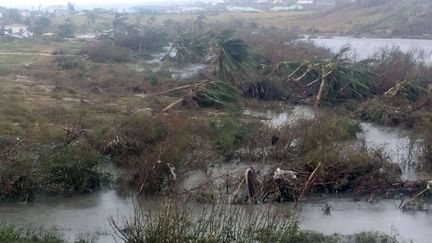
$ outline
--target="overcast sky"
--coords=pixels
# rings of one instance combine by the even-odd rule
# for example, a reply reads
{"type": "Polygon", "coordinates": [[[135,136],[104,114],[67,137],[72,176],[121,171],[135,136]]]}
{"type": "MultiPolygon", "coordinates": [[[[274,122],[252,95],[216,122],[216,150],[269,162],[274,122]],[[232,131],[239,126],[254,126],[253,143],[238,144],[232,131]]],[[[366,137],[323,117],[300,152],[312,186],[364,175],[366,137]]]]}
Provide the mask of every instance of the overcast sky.
{"type": "Polygon", "coordinates": [[[36,7],[40,5],[44,6],[57,5],[66,5],[69,1],[78,6],[95,6],[124,5],[132,4],[149,3],[149,4],[154,3],[158,3],[175,2],[175,0],[117,0],[0,0],[0,6],[11,7],[32,7],[30,6],[36,7]]]}

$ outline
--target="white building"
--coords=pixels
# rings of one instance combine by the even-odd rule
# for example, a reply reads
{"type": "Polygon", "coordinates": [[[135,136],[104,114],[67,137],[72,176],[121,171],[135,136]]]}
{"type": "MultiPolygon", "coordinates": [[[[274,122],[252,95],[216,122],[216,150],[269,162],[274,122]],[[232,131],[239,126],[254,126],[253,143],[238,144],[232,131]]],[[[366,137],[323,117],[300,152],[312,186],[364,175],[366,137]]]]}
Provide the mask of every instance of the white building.
{"type": "Polygon", "coordinates": [[[98,35],[94,33],[85,33],[83,34],[79,34],[75,36],[76,39],[87,40],[89,40],[96,39],[98,35]]]}
{"type": "Polygon", "coordinates": [[[305,5],[314,4],[314,0],[298,0],[297,3],[299,5],[305,5]]]}
{"type": "Polygon", "coordinates": [[[45,7],[45,12],[46,12],[55,16],[66,16],[68,14],[67,7],[62,5],[53,5],[46,8],[45,7]]]}
{"type": "Polygon", "coordinates": [[[304,7],[301,5],[290,5],[292,6],[284,7],[274,7],[270,9],[269,10],[269,11],[274,12],[280,12],[291,11],[295,11],[304,10],[304,7]]]}
{"type": "Polygon", "coordinates": [[[23,38],[24,37],[29,37],[33,35],[29,30],[29,26],[20,24],[10,24],[12,25],[8,25],[4,26],[4,34],[7,35],[15,37],[23,38]]]}
{"type": "Polygon", "coordinates": [[[260,10],[255,8],[249,7],[236,7],[228,6],[226,7],[227,11],[232,12],[236,12],[253,13],[258,13],[263,11],[260,10]]]}
{"type": "Polygon", "coordinates": [[[184,8],[180,8],[179,11],[181,13],[197,13],[207,11],[204,8],[200,7],[182,7],[184,8]]]}

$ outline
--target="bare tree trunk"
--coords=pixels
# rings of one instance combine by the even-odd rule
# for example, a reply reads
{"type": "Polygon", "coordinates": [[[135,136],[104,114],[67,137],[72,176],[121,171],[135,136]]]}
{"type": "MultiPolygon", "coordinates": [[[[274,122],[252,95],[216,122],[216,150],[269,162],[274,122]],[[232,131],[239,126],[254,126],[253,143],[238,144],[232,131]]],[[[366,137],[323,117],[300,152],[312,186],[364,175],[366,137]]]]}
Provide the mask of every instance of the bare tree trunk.
{"type": "Polygon", "coordinates": [[[181,98],[177,100],[168,105],[167,107],[162,110],[162,112],[166,112],[172,108],[173,107],[177,105],[178,104],[179,104],[184,101],[184,98],[181,98]]]}
{"type": "Polygon", "coordinates": [[[305,184],[303,189],[294,206],[295,207],[297,207],[298,203],[300,202],[304,195],[307,191],[312,185],[315,175],[322,164],[320,161],[317,166],[311,174],[308,179],[306,183],[305,184]]]}
{"type": "Polygon", "coordinates": [[[314,107],[317,108],[320,106],[320,101],[322,97],[325,87],[326,83],[326,78],[323,77],[321,80],[320,88],[318,94],[316,98],[316,101],[314,107]]]}
{"type": "Polygon", "coordinates": [[[144,95],[143,98],[146,98],[155,96],[164,95],[169,93],[172,92],[189,88],[194,88],[209,82],[208,80],[205,80],[198,83],[186,85],[181,86],[177,87],[164,91],[148,94],[144,95]]]}
{"type": "Polygon", "coordinates": [[[402,210],[406,209],[407,206],[411,203],[415,201],[416,199],[429,190],[428,186],[427,188],[422,191],[418,193],[412,198],[404,204],[402,206],[403,201],[402,201],[400,206],[398,207],[401,208],[402,210]]]}

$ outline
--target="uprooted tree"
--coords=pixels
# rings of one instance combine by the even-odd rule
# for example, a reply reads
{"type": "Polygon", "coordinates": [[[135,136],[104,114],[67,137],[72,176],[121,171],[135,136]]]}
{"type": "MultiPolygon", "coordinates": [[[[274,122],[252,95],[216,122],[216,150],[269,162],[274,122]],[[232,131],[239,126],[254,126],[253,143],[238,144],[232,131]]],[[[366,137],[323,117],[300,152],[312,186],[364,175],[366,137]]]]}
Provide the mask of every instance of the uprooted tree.
{"type": "Polygon", "coordinates": [[[286,62],[282,62],[278,64],[272,73],[285,77],[287,82],[304,82],[306,86],[316,94],[315,107],[319,106],[322,99],[326,99],[333,103],[340,99],[355,98],[363,99],[372,95],[375,91],[375,85],[374,81],[375,75],[368,67],[370,60],[366,60],[361,62],[353,62],[348,59],[345,54],[349,51],[349,48],[344,48],[335,56],[329,60],[302,63],[286,62]]]}

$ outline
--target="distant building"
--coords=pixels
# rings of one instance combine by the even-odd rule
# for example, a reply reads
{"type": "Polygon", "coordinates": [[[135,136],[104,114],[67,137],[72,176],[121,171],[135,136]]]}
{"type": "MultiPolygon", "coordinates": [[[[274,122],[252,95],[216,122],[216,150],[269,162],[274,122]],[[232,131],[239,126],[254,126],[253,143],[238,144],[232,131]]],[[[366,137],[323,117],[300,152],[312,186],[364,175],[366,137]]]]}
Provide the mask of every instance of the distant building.
{"type": "Polygon", "coordinates": [[[3,13],[1,11],[0,14],[0,20],[3,16],[3,13]]]}
{"type": "Polygon", "coordinates": [[[314,0],[298,0],[297,3],[299,5],[309,5],[314,4],[314,0]]]}
{"type": "Polygon", "coordinates": [[[321,6],[325,6],[332,7],[336,6],[336,1],[334,0],[316,0],[315,4],[321,6]]]}
{"type": "Polygon", "coordinates": [[[241,12],[256,13],[263,12],[260,10],[255,8],[249,7],[234,7],[228,6],[227,9],[227,11],[234,12],[241,12]]]}
{"type": "Polygon", "coordinates": [[[83,34],[79,34],[75,36],[76,39],[85,40],[89,40],[96,39],[98,36],[98,34],[92,33],[87,33],[83,34]]]}
{"type": "Polygon", "coordinates": [[[23,11],[21,11],[20,14],[24,17],[30,17],[31,15],[29,11],[25,10],[23,11]]]}
{"type": "Polygon", "coordinates": [[[57,16],[64,16],[68,15],[68,12],[66,6],[60,5],[53,5],[46,8],[45,9],[46,12],[52,15],[57,16]]]}
{"type": "Polygon", "coordinates": [[[297,4],[286,7],[274,7],[270,9],[269,10],[269,11],[274,12],[280,12],[291,11],[295,11],[304,10],[304,7],[301,5],[295,5],[297,4]]]}
{"type": "Polygon", "coordinates": [[[4,26],[4,34],[7,35],[20,38],[26,37],[30,37],[34,34],[29,31],[29,26],[20,24],[10,24],[12,25],[8,25],[4,26]]]}
{"type": "Polygon", "coordinates": [[[197,13],[207,11],[202,7],[182,7],[184,8],[180,8],[179,11],[181,13],[197,13]]]}

